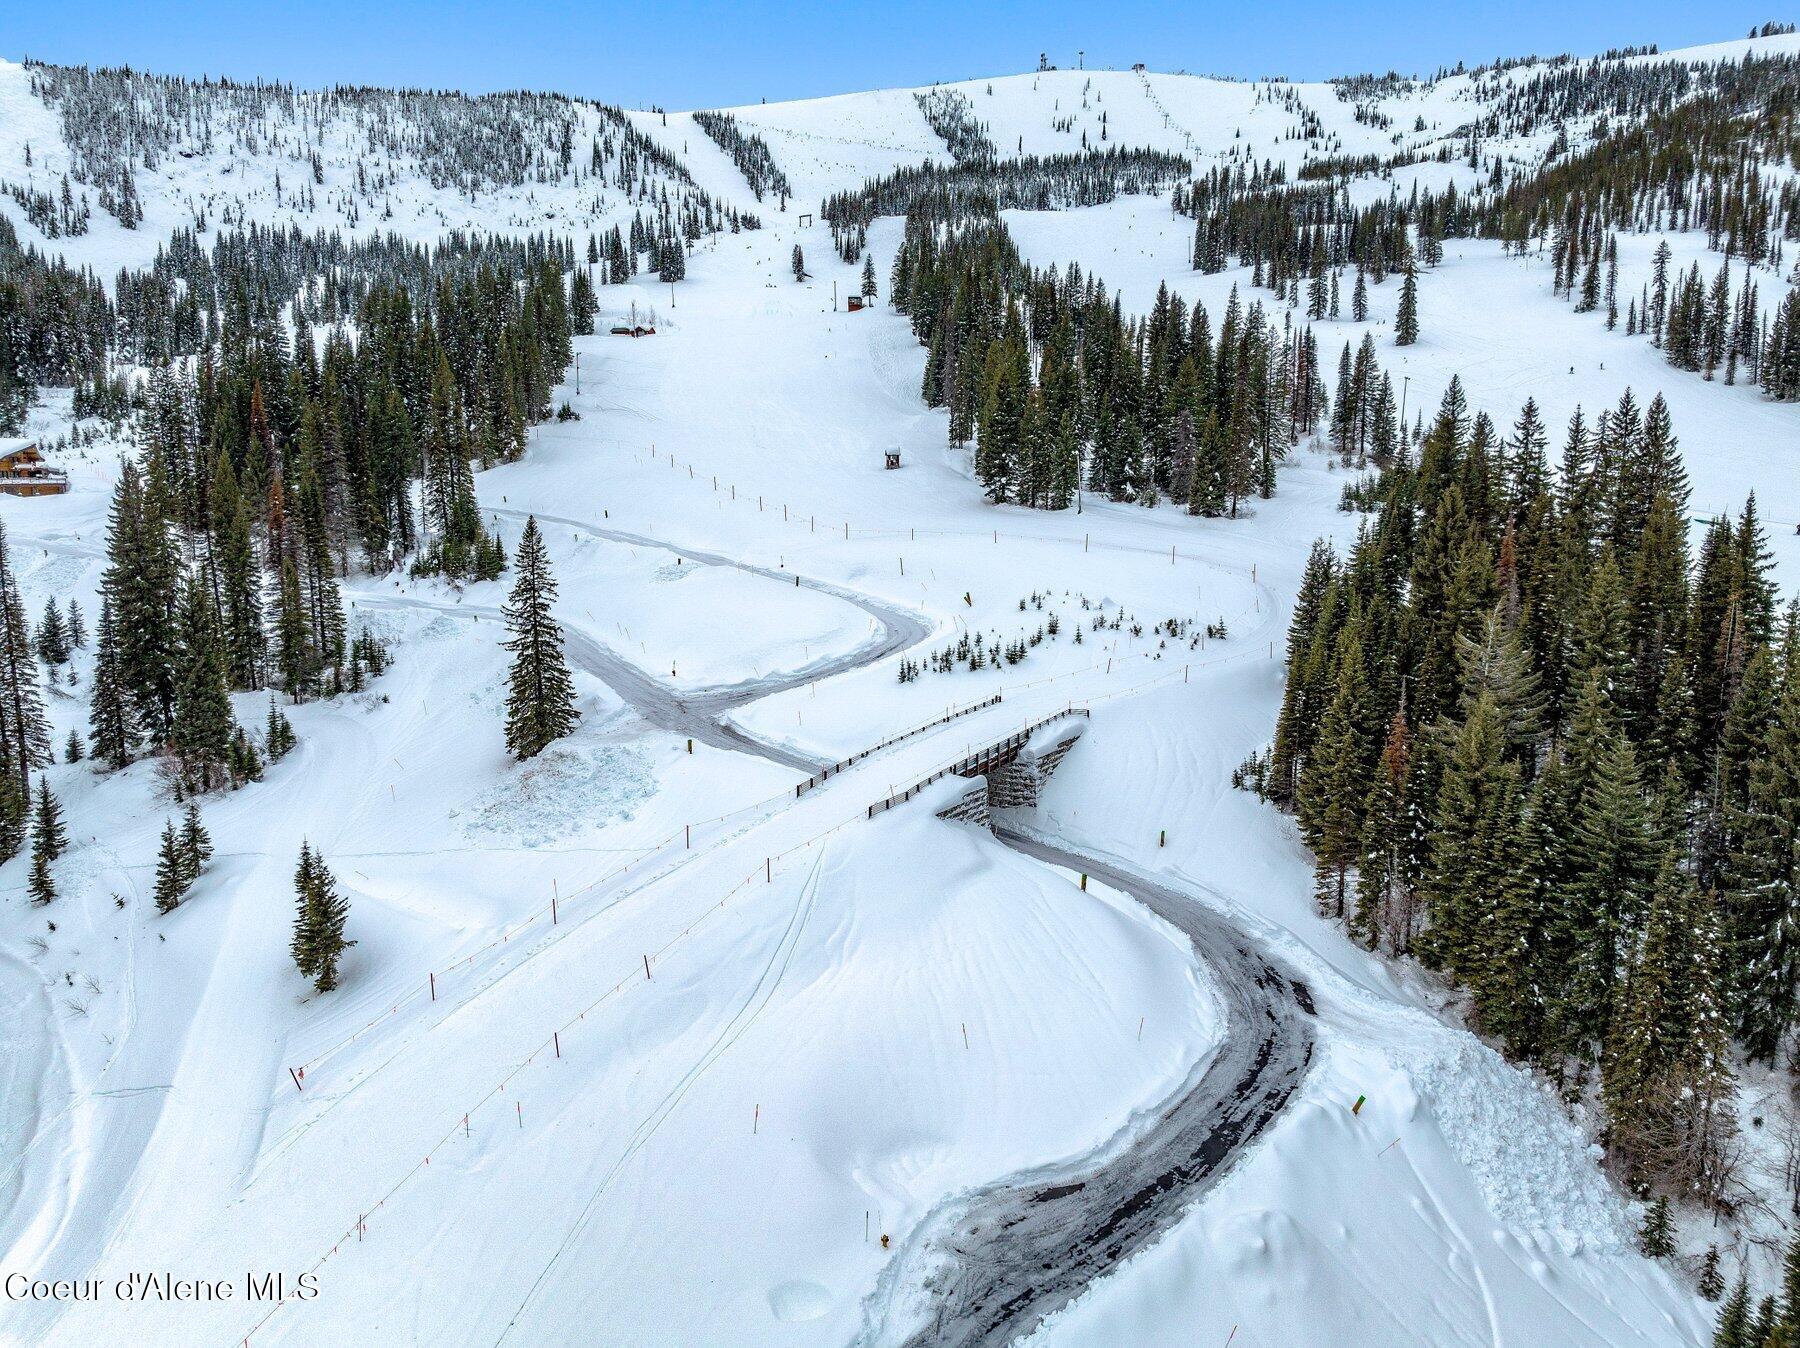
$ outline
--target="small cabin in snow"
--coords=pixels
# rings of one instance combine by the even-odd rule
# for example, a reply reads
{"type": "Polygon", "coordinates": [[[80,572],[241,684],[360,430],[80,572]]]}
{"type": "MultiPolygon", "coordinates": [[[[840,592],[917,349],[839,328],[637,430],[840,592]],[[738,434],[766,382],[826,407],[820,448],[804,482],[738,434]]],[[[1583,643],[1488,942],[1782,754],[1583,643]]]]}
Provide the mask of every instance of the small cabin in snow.
{"type": "Polygon", "coordinates": [[[865,306],[866,302],[863,297],[857,294],[853,294],[848,297],[847,304],[848,312],[854,313],[862,310],[865,306]]]}
{"type": "Polygon", "coordinates": [[[47,464],[36,440],[17,438],[0,438],[0,493],[22,496],[61,494],[68,490],[67,474],[47,464]]]}
{"type": "Polygon", "coordinates": [[[885,451],[885,468],[889,470],[898,469],[901,465],[901,451],[897,449],[890,449],[885,451]]]}

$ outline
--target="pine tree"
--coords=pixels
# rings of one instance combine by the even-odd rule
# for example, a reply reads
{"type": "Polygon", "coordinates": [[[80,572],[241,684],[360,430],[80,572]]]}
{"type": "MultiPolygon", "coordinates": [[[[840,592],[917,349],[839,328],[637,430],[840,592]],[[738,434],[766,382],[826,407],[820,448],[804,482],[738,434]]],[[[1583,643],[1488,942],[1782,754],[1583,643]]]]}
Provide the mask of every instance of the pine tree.
{"type": "Polygon", "coordinates": [[[103,594],[113,609],[119,687],[127,699],[135,722],[158,745],[168,738],[173,722],[179,648],[177,621],[179,565],[157,502],[148,495],[135,465],[128,463],[123,467],[111,509],[108,542],[109,565],[103,580],[103,594]]]}
{"type": "Polygon", "coordinates": [[[1318,909],[1325,916],[1343,916],[1347,873],[1361,855],[1363,811],[1370,783],[1369,749],[1358,724],[1369,697],[1361,648],[1348,628],[1335,656],[1339,671],[1336,689],[1320,723],[1318,735],[1301,780],[1297,812],[1319,867],[1318,909]]]}
{"type": "Polygon", "coordinates": [[[1748,1338],[1750,1326],[1749,1293],[1746,1278],[1741,1275],[1730,1296],[1722,1305],[1715,1329],[1712,1348],[1760,1348],[1760,1344],[1752,1343],[1748,1338]]]}
{"type": "Polygon", "coordinates": [[[46,600],[45,610],[36,635],[36,645],[39,658],[48,665],[55,666],[68,662],[71,652],[71,645],[62,614],[54,599],[46,600]]]}
{"type": "Polygon", "coordinates": [[[1418,879],[1423,844],[1415,810],[1406,792],[1411,769],[1410,735],[1404,711],[1396,711],[1376,770],[1364,812],[1363,850],[1359,865],[1358,898],[1351,931],[1364,945],[1402,955],[1409,950],[1414,928],[1413,891],[1418,879]]]}
{"type": "Polygon", "coordinates": [[[71,646],[76,649],[84,649],[87,643],[87,634],[83,614],[77,601],[72,597],[68,602],[67,631],[71,646]]]}
{"type": "Polygon", "coordinates": [[[65,745],[65,762],[73,764],[82,761],[85,755],[85,748],[78,730],[71,729],[70,733],[65,745]]]}
{"type": "Polygon", "coordinates": [[[0,761],[8,764],[22,795],[30,792],[30,768],[48,764],[53,758],[48,728],[38,690],[38,670],[31,648],[31,637],[22,601],[12,571],[3,528],[0,528],[0,761]]]}
{"type": "Polygon", "coordinates": [[[47,779],[40,777],[35,800],[33,823],[34,850],[43,852],[50,861],[58,860],[67,848],[68,839],[62,816],[60,804],[51,792],[47,779]]]}
{"type": "Polygon", "coordinates": [[[348,914],[348,903],[336,892],[334,877],[308,843],[303,842],[299,863],[295,874],[296,916],[290,952],[300,972],[313,981],[316,991],[332,991],[338,984],[338,965],[344,951],[355,943],[345,939],[344,930],[348,914]]]}
{"type": "Polygon", "coordinates": [[[791,261],[791,268],[794,278],[797,282],[804,281],[807,275],[803,253],[801,246],[797,243],[793,246],[791,261]]]}
{"type": "Polygon", "coordinates": [[[877,282],[872,255],[865,253],[861,281],[861,296],[866,302],[873,301],[877,293],[877,282]]]}
{"type": "Polygon", "coordinates": [[[570,733],[578,716],[571,679],[562,652],[562,634],[550,611],[557,591],[542,538],[534,516],[528,519],[515,560],[517,577],[504,613],[510,637],[503,645],[514,657],[510,674],[506,734],[508,750],[518,759],[532,758],[557,739],[570,733]]]}
{"type": "Polygon", "coordinates": [[[199,877],[213,852],[213,845],[209,834],[203,824],[198,806],[190,801],[186,807],[181,834],[181,853],[186,881],[189,886],[199,877]]]}
{"type": "Polygon", "coordinates": [[[53,901],[57,895],[48,857],[34,846],[27,890],[34,904],[42,907],[53,901]]]}
{"type": "Polygon", "coordinates": [[[1772,723],[1756,757],[1749,764],[1742,805],[1735,809],[1729,826],[1736,843],[1726,861],[1724,881],[1732,914],[1734,1005],[1737,1031],[1749,1056],[1772,1062],[1795,1017],[1796,979],[1800,977],[1800,616],[1791,616],[1784,648],[1781,687],[1772,723]]]}
{"type": "Polygon", "coordinates": [[[94,756],[116,771],[130,763],[136,736],[131,711],[120,680],[119,655],[110,601],[103,599],[97,635],[95,665],[90,702],[90,743],[94,756]]]}
{"type": "Polygon", "coordinates": [[[170,745],[179,762],[184,790],[209,792],[224,784],[228,752],[235,724],[226,687],[224,662],[210,600],[201,583],[195,578],[185,588],[180,621],[180,676],[170,745]]]}
{"type": "Polygon", "coordinates": [[[1417,278],[1416,269],[1409,265],[1405,271],[1395,324],[1395,341],[1397,345],[1404,346],[1416,343],[1419,336],[1419,326],[1417,302],[1417,278]]]}
{"type": "Polygon", "coordinates": [[[56,892],[50,866],[67,847],[67,836],[61,818],[60,807],[49,789],[47,780],[40,777],[33,820],[32,843],[32,862],[27,889],[33,901],[40,906],[55,900],[56,892]]]}
{"type": "Polygon", "coordinates": [[[191,882],[187,872],[187,859],[172,820],[166,820],[162,835],[155,880],[154,899],[159,913],[172,912],[179,905],[191,882]]]}
{"type": "Polygon", "coordinates": [[[271,761],[278,761],[290,751],[296,742],[291,723],[280,708],[273,695],[270,699],[264,734],[264,749],[271,761]]]}
{"type": "Polygon", "coordinates": [[[1648,1258],[1659,1259],[1667,1258],[1675,1253],[1673,1225],[1667,1197],[1659,1195],[1648,1205],[1639,1236],[1640,1251],[1648,1258]]]}
{"type": "Polygon", "coordinates": [[[1719,1251],[1716,1244],[1709,1246],[1704,1256],[1696,1281],[1696,1290],[1704,1300],[1716,1302],[1724,1295],[1725,1288],[1720,1265],[1719,1251]]]}
{"type": "Polygon", "coordinates": [[[1479,694],[1451,740],[1433,822],[1429,863],[1422,891],[1431,925],[1419,942],[1424,958],[1466,980],[1479,978],[1491,968],[1493,925],[1512,866],[1511,849],[1520,810],[1519,767],[1505,758],[1502,719],[1491,694],[1479,694]]]}

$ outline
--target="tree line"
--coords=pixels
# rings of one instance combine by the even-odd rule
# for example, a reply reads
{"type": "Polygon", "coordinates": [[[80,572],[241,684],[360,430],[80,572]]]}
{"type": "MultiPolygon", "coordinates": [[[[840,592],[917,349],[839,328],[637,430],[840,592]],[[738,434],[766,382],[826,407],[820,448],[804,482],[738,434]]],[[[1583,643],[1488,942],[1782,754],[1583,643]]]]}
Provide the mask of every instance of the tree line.
{"type": "Polygon", "coordinates": [[[950,444],[975,443],[975,470],[990,500],[1050,509],[1067,508],[1080,488],[1147,505],[1170,496],[1198,515],[1236,515],[1244,498],[1273,494],[1276,465],[1322,418],[1327,403],[1312,332],[1270,317],[1259,302],[1244,308],[1234,291],[1215,335],[1210,314],[1161,288],[1148,317],[1127,319],[1116,296],[1077,265],[1040,271],[1025,265],[999,217],[983,212],[941,218],[934,203],[913,208],[891,272],[890,300],[929,351],[921,390],[928,405],[948,409],[950,444]]]}
{"type": "Polygon", "coordinates": [[[1345,559],[1315,544],[1287,639],[1287,684],[1271,754],[1247,764],[1241,775],[1295,815],[1318,864],[1318,904],[1369,947],[1417,957],[1466,989],[1474,1022],[1513,1055],[1604,1106],[1611,1155],[1638,1184],[1730,1202],[1731,1053],[1772,1062],[1792,1044],[1800,960],[1800,607],[1780,608],[1753,496],[1737,519],[1712,520],[1696,557],[1689,556],[1687,479],[1663,399],[1642,408],[1630,392],[1592,420],[1578,410],[1564,432],[1559,473],[1548,464],[1548,432],[1530,399],[1507,434],[1468,407],[1454,379],[1415,454],[1408,438],[1366,494],[1373,508],[1345,559]]]}

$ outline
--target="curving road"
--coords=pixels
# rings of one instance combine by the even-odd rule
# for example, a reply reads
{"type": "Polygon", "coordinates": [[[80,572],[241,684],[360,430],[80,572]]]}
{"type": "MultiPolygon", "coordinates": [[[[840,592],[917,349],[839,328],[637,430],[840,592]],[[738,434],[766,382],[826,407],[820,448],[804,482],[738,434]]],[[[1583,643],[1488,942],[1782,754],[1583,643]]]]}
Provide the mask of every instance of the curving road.
{"type": "MultiPolygon", "coordinates": [[[[1124,1260],[1162,1236],[1280,1113],[1310,1066],[1315,1045],[1310,990],[1281,962],[1260,950],[1222,914],[1193,896],[1106,859],[1073,851],[995,821],[1002,842],[1041,861],[1089,874],[1132,896],[1186,934],[1212,972],[1227,1014],[1220,1045],[1152,1115],[1089,1156],[1013,1176],[948,1200],[925,1218],[886,1268],[864,1307],[863,1344],[987,1346],[1008,1343],[1028,1333],[1124,1260]],[[898,1326],[920,1322],[910,1337],[898,1326]]],[[[644,719],[670,732],[812,772],[821,761],[750,735],[727,720],[731,711],[760,698],[872,663],[924,640],[932,627],[907,609],[804,575],[797,583],[856,606],[875,618],[879,634],[856,649],[824,658],[800,670],[686,692],[671,689],[579,629],[565,628],[565,647],[572,663],[603,681],[644,719]]],[[[539,514],[537,519],[613,542],[663,550],[701,564],[727,566],[787,584],[796,575],[571,518],[539,514]]],[[[499,619],[496,608],[433,602],[409,596],[366,595],[358,602],[499,619]]],[[[526,511],[488,511],[523,519],[526,511]]]]}
{"type": "MultiPolygon", "coordinates": [[[[601,527],[572,518],[536,514],[540,524],[553,524],[609,541],[660,550],[705,565],[724,566],[831,596],[869,613],[878,626],[877,636],[851,650],[826,656],[798,669],[730,684],[683,691],[669,688],[580,629],[564,625],[564,649],[573,664],[606,684],[648,722],[671,733],[723,749],[754,754],[811,775],[830,760],[754,737],[728,719],[731,712],[748,703],[873,663],[914,646],[930,634],[933,625],[909,609],[791,571],[754,565],[713,553],[682,548],[655,538],[601,527]]],[[[362,594],[355,601],[372,607],[427,608],[457,616],[502,619],[497,607],[438,602],[407,595],[362,594]]],[[[529,512],[489,508],[487,513],[523,520],[529,512]]]]}
{"type": "Polygon", "coordinates": [[[1315,1046],[1311,992],[1282,962],[1259,950],[1220,913],[1192,896],[1100,857],[1082,854],[995,823],[1001,841],[1028,856],[1093,876],[1133,897],[1189,936],[1197,955],[1210,967],[1224,1003],[1227,1018],[1218,1050],[1123,1143],[1092,1156],[1016,1175],[947,1201],[926,1218],[886,1269],[865,1307],[861,1343],[948,1346],[1002,1345],[1023,1336],[1129,1257],[1155,1241],[1226,1172],[1231,1162],[1268,1127],[1290,1098],[1308,1070],[1315,1046]],[[900,1339],[890,1319],[918,1320],[898,1308],[921,1287],[930,1299],[924,1325],[900,1339]]]}

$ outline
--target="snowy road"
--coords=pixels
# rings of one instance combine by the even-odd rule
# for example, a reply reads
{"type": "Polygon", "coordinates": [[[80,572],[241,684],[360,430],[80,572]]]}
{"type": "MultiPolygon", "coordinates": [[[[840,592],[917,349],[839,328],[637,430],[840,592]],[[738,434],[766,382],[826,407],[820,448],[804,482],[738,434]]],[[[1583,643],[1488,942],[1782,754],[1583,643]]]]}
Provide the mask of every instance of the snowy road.
{"type": "Polygon", "coordinates": [[[956,1197],[925,1219],[888,1268],[865,1309],[864,1343],[892,1342],[889,1315],[899,1297],[922,1285],[932,1306],[908,1345],[999,1345],[1016,1340],[1169,1229],[1280,1112],[1305,1075],[1314,1051],[1311,991],[1279,962],[1257,950],[1226,918],[1194,897],[1102,860],[997,825],[1000,839],[1027,856],[1089,875],[1132,896],[1186,934],[1214,975],[1228,1021],[1217,1053],[1198,1064],[1180,1091],[1113,1151],[1006,1178],[972,1194],[956,1197]]]}
{"type": "MultiPolygon", "coordinates": [[[[909,610],[827,582],[710,553],[691,550],[639,534],[605,528],[572,518],[538,515],[540,523],[560,526],[611,542],[662,550],[702,565],[722,566],[821,593],[859,608],[875,620],[877,635],[851,651],[823,656],[802,668],[714,687],[680,692],[657,680],[585,632],[564,624],[565,650],[574,665],[603,682],[646,721],[666,731],[722,749],[753,754],[809,774],[831,761],[755,738],[728,720],[731,711],[760,699],[877,662],[916,645],[931,633],[931,624],[909,610]]],[[[457,616],[502,620],[497,608],[426,600],[408,595],[365,594],[356,601],[374,607],[425,608],[457,616]]],[[[490,509],[489,513],[523,520],[527,512],[490,509]]]]}

